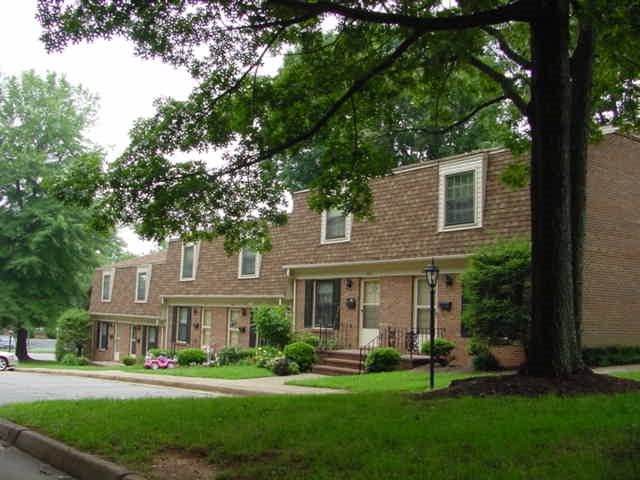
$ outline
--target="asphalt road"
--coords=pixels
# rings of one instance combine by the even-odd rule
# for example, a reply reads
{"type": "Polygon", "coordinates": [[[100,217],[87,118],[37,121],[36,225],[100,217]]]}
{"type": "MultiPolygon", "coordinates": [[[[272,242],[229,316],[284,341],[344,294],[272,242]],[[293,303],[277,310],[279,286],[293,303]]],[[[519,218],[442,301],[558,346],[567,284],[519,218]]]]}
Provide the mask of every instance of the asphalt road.
{"type": "Polygon", "coordinates": [[[8,372],[0,372],[0,404],[49,400],[100,398],[122,399],[133,398],[166,397],[216,397],[220,394],[200,392],[174,388],[160,387],[97,379],[66,376],[7,371],[8,372]]]}
{"type": "Polygon", "coordinates": [[[5,480],[73,480],[73,477],[65,474],[27,455],[21,451],[1,441],[0,442],[0,479],[5,480]]]}

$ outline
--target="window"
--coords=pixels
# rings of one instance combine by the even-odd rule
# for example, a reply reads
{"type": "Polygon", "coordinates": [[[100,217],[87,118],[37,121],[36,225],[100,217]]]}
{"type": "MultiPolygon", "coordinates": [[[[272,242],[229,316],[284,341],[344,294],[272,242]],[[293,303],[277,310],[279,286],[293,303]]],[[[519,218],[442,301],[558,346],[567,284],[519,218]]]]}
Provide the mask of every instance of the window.
{"type": "Polygon", "coordinates": [[[148,301],[148,296],[150,285],[150,277],[151,269],[150,265],[145,267],[138,267],[136,275],[136,294],[135,301],[143,303],[148,301]]]}
{"type": "Polygon", "coordinates": [[[340,291],[341,279],[333,280],[309,280],[305,282],[305,311],[304,324],[305,328],[339,328],[340,318],[340,291]]]}
{"type": "Polygon", "coordinates": [[[146,327],[147,329],[147,350],[152,349],[158,348],[158,327],[146,327]]]}
{"type": "Polygon", "coordinates": [[[336,209],[330,209],[322,213],[321,236],[321,243],[324,244],[350,241],[352,217],[343,213],[336,209]]]}
{"type": "Polygon", "coordinates": [[[425,278],[416,278],[414,284],[415,284],[414,301],[414,325],[420,334],[428,333],[430,324],[430,313],[431,309],[430,302],[430,291],[425,278]]]}
{"type": "Polygon", "coordinates": [[[182,250],[180,274],[180,281],[194,280],[196,275],[196,270],[198,258],[198,245],[193,243],[189,244],[182,243],[182,250]]]}
{"type": "Polygon", "coordinates": [[[191,318],[191,308],[187,307],[178,307],[178,312],[177,333],[176,340],[179,342],[190,343],[191,318]]]}
{"type": "Polygon", "coordinates": [[[378,329],[380,313],[380,282],[377,280],[363,280],[362,318],[362,329],[378,329]]]}
{"type": "Polygon", "coordinates": [[[484,159],[481,155],[473,158],[444,164],[440,167],[439,176],[439,231],[457,230],[482,227],[484,173],[484,159]]]}
{"type": "Polygon", "coordinates": [[[260,274],[261,255],[253,249],[243,248],[240,253],[239,258],[239,278],[258,278],[260,274]]]}
{"type": "Polygon", "coordinates": [[[109,339],[108,334],[109,324],[105,322],[98,322],[98,349],[103,351],[108,349],[108,341],[109,339]]]}
{"type": "Polygon", "coordinates": [[[102,273],[102,282],[101,297],[103,302],[109,302],[111,301],[113,286],[114,270],[104,270],[102,273]]]}

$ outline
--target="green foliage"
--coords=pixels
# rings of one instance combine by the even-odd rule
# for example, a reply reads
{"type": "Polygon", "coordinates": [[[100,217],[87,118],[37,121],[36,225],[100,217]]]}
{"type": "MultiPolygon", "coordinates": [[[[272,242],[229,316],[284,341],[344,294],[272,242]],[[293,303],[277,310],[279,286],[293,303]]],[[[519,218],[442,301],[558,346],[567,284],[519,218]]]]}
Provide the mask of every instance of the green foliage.
{"type": "Polygon", "coordinates": [[[63,365],[72,366],[84,366],[90,364],[87,358],[83,356],[77,356],[72,353],[67,353],[63,355],[60,361],[63,365]]]}
{"type": "Polygon", "coordinates": [[[640,363],[640,346],[629,346],[613,345],[615,346],[597,347],[592,347],[583,349],[583,356],[585,364],[591,367],[601,367],[613,365],[623,365],[640,363]]]}
{"type": "Polygon", "coordinates": [[[281,357],[273,360],[271,365],[271,369],[276,375],[281,376],[295,375],[300,373],[301,369],[297,362],[285,357],[281,357]]]}
{"type": "Polygon", "coordinates": [[[135,357],[130,356],[126,356],[122,358],[122,363],[126,366],[132,366],[136,364],[137,360],[135,357]]]}
{"type": "Polygon", "coordinates": [[[365,363],[365,368],[367,372],[386,372],[395,370],[399,365],[401,357],[398,351],[393,348],[384,347],[382,348],[378,348],[370,352],[367,357],[365,363]]]}
{"type": "Polygon", "coordinates": [[[91,336],[91,325],[89,313],[85,310],[75,308],[67,310],[59,316],[57,323],[58,335],[56,345],[56,357],[59,361],[67,354],[82,355],[90,340],[91,336]]]}
{"type": "Polygon", "coordinates": [[[244,349],[234,346],[223,347],[218,353],[217,356],[218,365],[222,366],[227,365],[238,364],[245,360],[249,360],[255,357],[258,352],[254,349],[244,349]]]}
{"type": "Polygon", "coordinates": [[[0,217],[0,328],[7,326],[14,328],[49,325],[67,308],[85,306],[94,268],[100,264],[104,250],[117,249],[114,231],[98,233],[89,226],[94,197],[82,208],[60,202],[54,187],[58,178],[70,169],[85,170],[102,167],[102,152],[85,140],[84,131],[93,122],[95,97],[52,73],[40,77],[30,70],[17,77],[0,77],[0,217]]]}
{"type": "Polygon", "coordinates": [[[261,305],[253,309],[252,316],[256,329],[256,333],[261,340],[265,345],[272,346],[281,349],[291,340],[291,320],[284,305],[261,305]]]}
{"type": "Polygon", "coordinates": [[[295,342],[286,346],[283,351],[285,357],[290,360],[298,364],[301,372],[308,372],[317,359],[314,347],[304,342],[295,342]]]}
{"type": "Polygon", "coordinates": [[[479,371],[496,371],[503,370],[499,362],[495,356],[491,352],[487,350],[487,351],[482,352],[473,357],[472,361],[474,370],[479,371]]]}
{"type": "Polygon", "coordinates": [[[295,342],[301,342],[306,343],[314,347],[318,347],[320,344],[320,338],[317,336],[305,331],[294,334],[292,340],[295,342]]]}
{"type": "Polygon", "coordinates": [[[266,368],[271,368],[274,360],[277,358],[282,357],[283,353],[274,347],[265,346],[256,348],[255,359],[256,366],[266,368]]]}
{"type": "Polygon", "coordinates": [[[185,349],[177,352],[177,357],[178,363],[182,366],[189,366],[193,364],[200,365],[206,361],[206,356],[205,352],[199,349],[185,349]]]}
{"type": "Polygon", "coordinates": [[[469,268],[461,275],[466,303],[462,320],[482,343],[493,344],[502,344],[506,342],[521,341],[526,346],[530,319],[531,273],[531,248],[528,242],[515,239],[498,241],[480,248],[471,256],[469,268]]]}
{"type": "MultiPolygon", "coordinates": [[[[449,363],[449,358],[452,352],[455,348],[455,344],[452,342],[442,338],[434,338],[434,351],[433,356],[435,360],[443,364],[449,363]]],[[[423,354],[430,355],[431,353],[431,347],[430,342],[425,342],[427,343],[422,344],[421,350],[423,354]]]]}

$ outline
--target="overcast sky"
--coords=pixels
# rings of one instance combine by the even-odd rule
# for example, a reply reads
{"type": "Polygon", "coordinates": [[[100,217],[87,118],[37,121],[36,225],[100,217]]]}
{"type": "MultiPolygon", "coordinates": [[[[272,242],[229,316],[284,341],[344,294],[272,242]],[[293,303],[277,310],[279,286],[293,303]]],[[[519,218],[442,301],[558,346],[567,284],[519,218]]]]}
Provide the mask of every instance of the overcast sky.
{"type": "MultiPolygon", "coordinates": [[[[61,53],[47,54],[39,38],[42,29],[35,18],[36,0],[0,0],[0,75],[14,75],[26,70],[32,69],[41,74],[52,71],[64,74],[71,83],[81,85],[100,97],[97,123],[88,133],[89,138],[106,149],[109,160],[114,160],[128,145],[128,132],[136,118],[150,116],[154,111],[152,103],[155,98],[162,96],[185,98],[194,86],[188,74],[156,61],[143,60],[134,56],[132,45],[121,39],[70,46],[61,53]]],[[[140,255],[147,252],[155,245],[139,240],[130,229],[120,233],[128,244],[128,250],[140,255]]]]}

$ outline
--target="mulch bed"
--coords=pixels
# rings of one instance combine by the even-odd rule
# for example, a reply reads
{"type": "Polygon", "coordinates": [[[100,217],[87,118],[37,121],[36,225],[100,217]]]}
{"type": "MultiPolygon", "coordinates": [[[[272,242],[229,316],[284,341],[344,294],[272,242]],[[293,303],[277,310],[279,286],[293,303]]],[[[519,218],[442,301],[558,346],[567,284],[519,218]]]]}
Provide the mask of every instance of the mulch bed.
{"type": "Polygon", "coordinates": [[[420,394],[416,397],[423,399],[468,396],[480,397],[491,396],[521,396],[532,397],[550,394],[554,394],[562,396],[571,396],[589,394],[608,394],[634,392],[640,392],[640,382],[632,380],[592,373],[583,373],[560,379],[527,376],[518,374],[481,377],[476,377],[453,381],[448,388],[420,394]]]}

